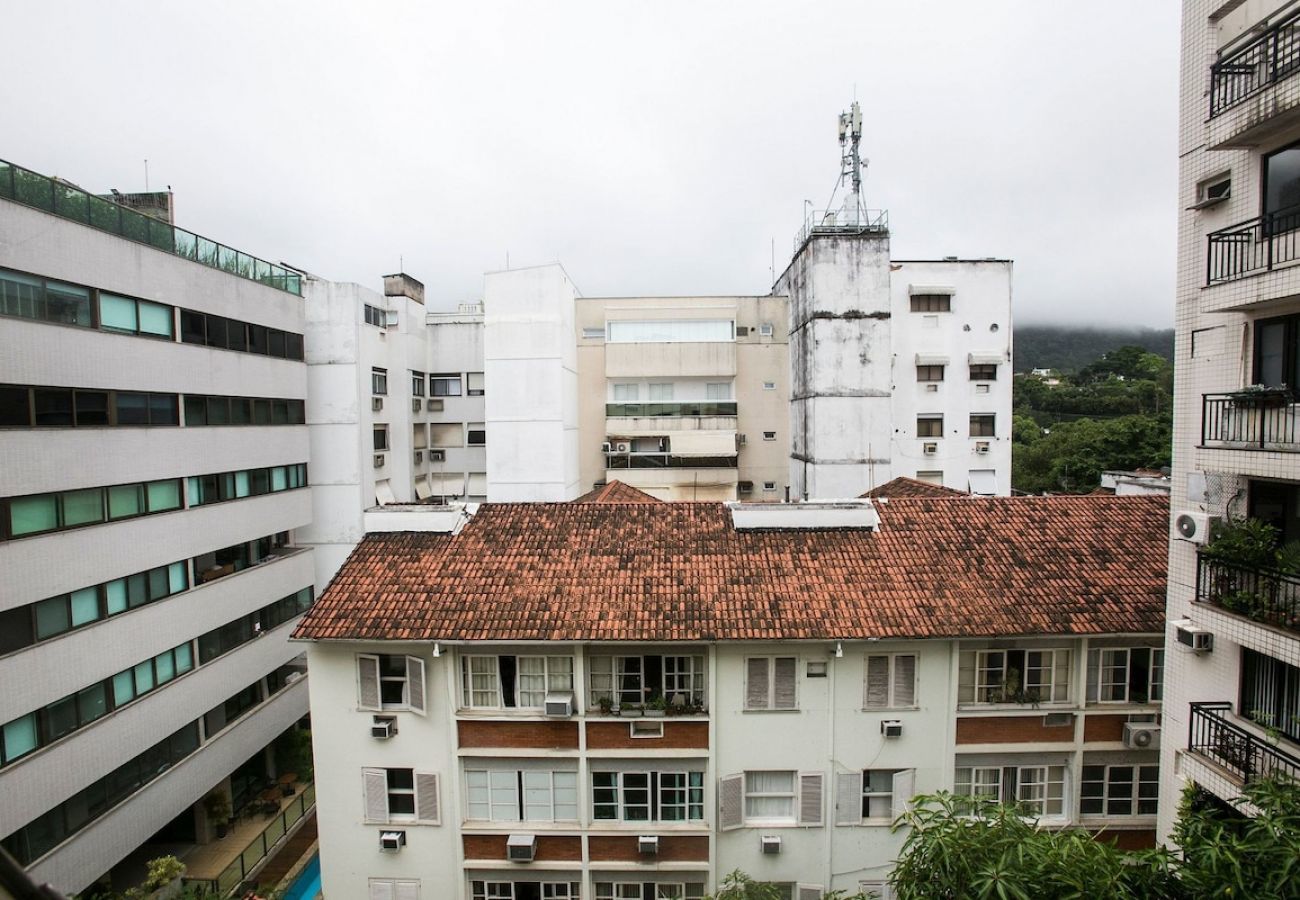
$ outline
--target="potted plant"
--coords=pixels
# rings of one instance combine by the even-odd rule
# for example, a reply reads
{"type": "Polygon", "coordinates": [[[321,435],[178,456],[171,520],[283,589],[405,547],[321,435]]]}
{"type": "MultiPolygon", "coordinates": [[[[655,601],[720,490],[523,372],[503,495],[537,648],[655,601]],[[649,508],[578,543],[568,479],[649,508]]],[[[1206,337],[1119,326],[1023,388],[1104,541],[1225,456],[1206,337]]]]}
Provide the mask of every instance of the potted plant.
{"type": "Polygon", "coordinates": [[[181,879],[186,871],[186,866],[174,855],[166,855],[147,862],[147,875],[143,888],[147,895],[155,900],[168,900],[181,892],[181,879]]]}
{"type": "Polygon", "coordinates": [[[640,715],[642,709],[637,705],[631,702],[624,701],[619,706],[618,710],[620,717],[634,718],[640,715]]]}
{"type": "Polygon", "coordinates": [[[650,700],[645,706],[644,713],[645,717],[664,717],[668,706],[667,702],[662,695],[650,700]]]}
{"type": "Polygon", "coordinates": [[[613,700],[608,696],[603,695],[598,698],[597,705],[602,715],[608,716],[612,714],[613,710],[613,700]]]}
{"type": "Polygon", "coordinates": [[[1229,394],[1234,405],[1240,407],[1251,407],[1274,408],[1284,406],[1292,399],[1292,392],[1286,385],[1274,386],[1259,384],[1253,384],[1229,394]]]}
{"type": "Polygon", "coordinates": [[[210,825],[216,829],[217,838],[221,839],[227,836],[230,818],[233,812],[230,797],[224,791],[217,789],[206,795],[203,802],[206,814],[210,825]]]}

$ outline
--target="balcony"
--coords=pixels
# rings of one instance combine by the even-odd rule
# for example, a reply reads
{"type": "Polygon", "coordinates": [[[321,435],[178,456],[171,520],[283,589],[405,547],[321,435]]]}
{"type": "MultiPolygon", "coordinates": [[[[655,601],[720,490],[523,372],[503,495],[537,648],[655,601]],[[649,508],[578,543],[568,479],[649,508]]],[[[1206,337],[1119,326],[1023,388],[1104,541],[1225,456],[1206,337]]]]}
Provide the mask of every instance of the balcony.
{"type": "Polygon", "coordinates": [[[1222,58],[1212,66],[1209,109],[1209,144],[1214,149],[1255,146],[1275,131],[1286,125],[1300,95],[1288,79],[1300,70],[1300,10],[1281,19],[1246,43],[1222,58]]]}
{"type": "Polygon", "coordinates": [[[1300,633],[1300,577],[1286,574],[1278,570],[1229,564],[1211,559],[1202,554],[1198,556],[1196,596],[1197,600],[1260,623],[1300,633]]]}
{"type": "Polygon", "coordinates": [[[693,401],[687,402],[606,403],[606,417],[714,417],[718,416],[733,417],[737,416],[737,403],[733,401],[693,401]]]}
{"type": "Polygon", "coordinates": [[[1264,738],[1238,724],[1230,703],[1193,702],[1190,707],[1188,750],[1220,766],[1245,783],[1261,777],[1283,775],[1293,779],[1300,779],[1300,759],[1279,747],[1277,741],[1264,738]]]}
{"type": "Polygon", "coordinates": [[[633,469],[659,469],[738,468],[738,456],[734,454],[727,456],[685,456],[662,452],[606,452],[606,470],[633,469]]]}
{"type": "Polygon", "coordinates": [[[1206,448],[1259,451],[1300,452],[1300,428],[1297,424],[1297,407],[1288,391],[1279,390],[1274,392],[1207,394],[1202,396],[1201,446],[1206,448]]]}
{"type": "Polygon", "coordinates": [[[1208,234],[1206,286],[1214,286],[1285,267],[1300,260],[1300,207],[1288,207],[1208,234]]]}

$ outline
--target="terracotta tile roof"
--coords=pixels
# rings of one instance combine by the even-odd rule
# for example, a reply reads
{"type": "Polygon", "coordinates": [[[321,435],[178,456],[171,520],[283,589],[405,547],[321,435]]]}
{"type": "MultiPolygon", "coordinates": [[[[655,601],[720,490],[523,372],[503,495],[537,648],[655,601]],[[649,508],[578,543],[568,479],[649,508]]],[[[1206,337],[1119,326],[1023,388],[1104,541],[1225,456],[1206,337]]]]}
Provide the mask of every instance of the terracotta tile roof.
{"type": "Polygon", "coordinates": [[[971,495],[959,490],[903,476],[899,476],[861,495],[864,498],[940,497],[966,497],[971,495]]]}
{"type": "Polygon", "coordinates": [[[617,480],[612,480],[605,485],[579,497],[571,502],[578,503],[660,503],[666,502],[648,493],[617,480]]]}
{"type": "Polygon", "coordinates": [[[1163,629],[1169,504],[1164,497],[1011,497],[899,498],[879,506],[879,531],[735,531],[727,508],[720,503],[602,504],[484,504],[457,536],[409,532],[370,534],[362,541],[294,633],[305,639],[480,640],[715,640],[828,639],[1158,632],[1163,629]]]}

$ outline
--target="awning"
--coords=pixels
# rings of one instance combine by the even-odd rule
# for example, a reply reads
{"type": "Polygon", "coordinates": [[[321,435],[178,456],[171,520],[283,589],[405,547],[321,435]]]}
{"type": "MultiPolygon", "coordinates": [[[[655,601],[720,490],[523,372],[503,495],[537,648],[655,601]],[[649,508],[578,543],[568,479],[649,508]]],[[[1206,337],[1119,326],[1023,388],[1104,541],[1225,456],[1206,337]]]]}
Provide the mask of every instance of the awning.
{"type": "Polygon", "coordinates": [[[930,355],[918,353],[916,356],[916,366],[946,366],[949,362],[949,357],[942,355],[930,355]]]}
{"type": "Polygon", "coordinates": [[[733,455],[737,454],[736,432],[730,430],[674,432],[669,435],[669,453],[674,456],[692,456],[711,457],[733,455]]]}
{"type": "Polygon", "coordinates": [[[427,500],[432,494],[427,474],[418,478],[415,483],[415,491],[416,495],[419,500],[427,500]]]}
{"type": "Polygon", "coordinates": [[[463,496],[464,480],[464,473],[454,473],[452,474],[433,474],[429,476],[430,496],[457,497],[463,496]]]}
{"type": "Polygon", "coordinates": [[[968,357],[969,364],[974,365],[999,365],[1005,363],[1006,359],[1004,354],[1000,352],[971,352],[968,357]]]}
{"type": "Polygon", "coordinates": [[[383,479],[376,482],[375,486],[376,498],[378,504],[382,506],[397,503],[396,498],[388,479],[383,479]]]}
{"type": "Polygon", "coordinates": [[[468,478],[468,487],[467,494],[473,496],[487,496],[487,478],[486,473],[476,473],[470,472],[468,478]]]}
{"type": "Polygon", "coordinates": [[[955,288],[949,285],[937,285],[909,284],[909,295],[924,295],[941,294],[952,295],[956,293],[955,288]]]}
{"type": "Polygon", "coordinates": [[[974,495],[997,496],[997,479],[995,470],[971,470],[968,474],[969,491],[974,495]]]}

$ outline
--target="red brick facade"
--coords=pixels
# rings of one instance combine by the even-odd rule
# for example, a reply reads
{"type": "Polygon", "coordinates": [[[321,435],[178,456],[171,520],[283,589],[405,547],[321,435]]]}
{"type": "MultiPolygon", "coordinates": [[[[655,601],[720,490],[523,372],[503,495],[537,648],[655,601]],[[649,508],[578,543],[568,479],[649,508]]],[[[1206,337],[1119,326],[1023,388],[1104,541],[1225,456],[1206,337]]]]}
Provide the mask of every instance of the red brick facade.
{"type": "Polygon", "coordinates": [[[649,752],[667,748],[680,749],[708,749],[708,724],[704,722],[663,719],[663,736],[659,738],[632,738],[630,723],[626,720],[590,721],[586,722],[586,740],[589,749],[635,749],[649,752]]]}
{"type": "MultiPolygon", "coordinates": [[[[581,838],[575,835],[538,835],[534,861],[580,861],[582,857],[581,838]]],[[[462,834],[464,855],[467,860],[507,860],[507,834],[462,834]]]]}
{"type": "Polygon", "coordinates": [[[1128,717],[1124,715],[1090,715],[1085,718],[1084,737],[1084,742],[1113,741],[1123,741],[1124,727],[1128,717]]]}
{"type": "Polygon", "coordinates": [[[709,857],[709,837],[705,835],[659,835],[659,853],[652,857],[642,856],[638,851],[638,837],[634,835],[593,835],[588,838],[589,859],[594,862],[612,861],[669,862],[679,861],[692,862],[707,862],[709,857]]]}
{"type": "Polygon", "coordinates": [[[1074,721],[1062,726],[1045,727],[1043,712],[1030,716],[960,717],[957,722],[956,744],[1034,743],[1039,742],[1069,742],[1074,740],[1074,721]]]}
{"type": "Polygon", "coordinates": [[[540,722],[530,721],[510,722],[494,721],[461,721],[457,723],[460,748],[578,749],[578,723],[571,721],[540,722]]]}

